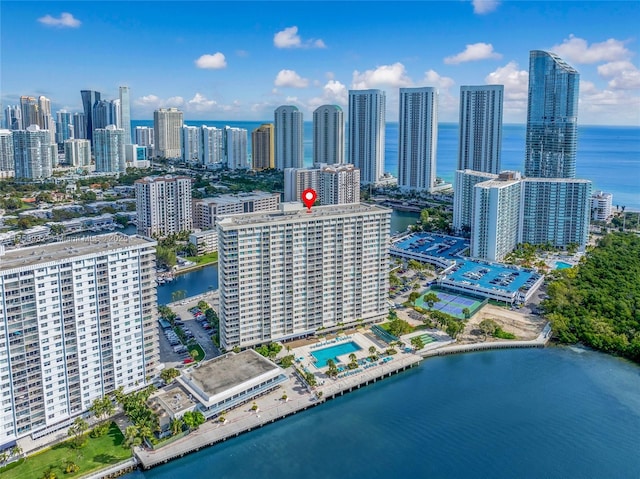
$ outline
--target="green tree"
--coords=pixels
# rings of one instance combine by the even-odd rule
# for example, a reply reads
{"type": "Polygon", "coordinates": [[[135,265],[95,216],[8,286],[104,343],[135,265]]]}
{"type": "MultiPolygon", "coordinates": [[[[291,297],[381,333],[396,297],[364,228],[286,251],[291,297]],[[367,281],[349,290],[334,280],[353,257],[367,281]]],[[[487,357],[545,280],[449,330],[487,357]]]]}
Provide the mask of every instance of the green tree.
{"type": "Polygon", "coordinates": [[[397,337],[401,336],[408,333],[412,331],[413,328],[411,326],[407,321],[399,319],[395,319],[389,323],[389,332],[393,335],[397,337]]]}
{"type": "Polygon", "coordinates": [[[52,466],[50,466],[43,474],[41,477],[43,479],[57,479],[57,476],[52,466]]]}
{"type": "Polygon", "coordinates": [[[81,417],[77,417],[72,424],[68,430],[68,436],[73,436],[73,443],[75,448],[81,448],[85,444],[86,440],[85,433],[89,427],[88,423],[81,417]]]}
{"type": "Polygon", "coordinates": [[[414,347],[416,351],[420,350],[424,347],[424,343],[420,336],[416,336],[411,338],[411,343],[413,347],[414,347]]]}
{"type": "Polygon", "coordinates": [[[161,379],[167,384],[168,384],[175,378],[180,376],[180,372],[177,369],[173,368],[166,368],[168,369],[163,369],[160,374],[161,379]]]}
{"type": "Polygon", "coordinates": [[[410,303],[414,303],[419,297],[420,295],[421,294],[416,291],[412,291],[409,295],[408,299],[410,303]]]}
{"type": "Polygon", "coordinates": [[[202,424],[206,421],[206,420],[202,412],[198,411],[188,411],[183,415],[183,419],[185,424],[189,429],[194,430],[198,428],[202,424]]]}
{"type": "Polygon", "coordinates": [[[423,296],[423,299],[424,303],[429,307],[430,311],[436,303],[440,301],[440,299],[437,295],[437,294],[433,292],[429,292],[423,296]]]}
{"type": "Polygon", "coordinates": [[[372,360],[376,360],[378,356],[378,354],[377,350],[375,346],[370,346],[368,350],[370,356],[369,356],[372,360]]]}
{"type": "Polygon", "coordinates": [[[156,248],[156,257],[158,265],[169,268],[174,267],[177,263],[177,259],[176,252],[174,249],[158,245],[156,248]]]}
{"type": "Polygon", "coordinates": [[[335,378],[338,374],[338,372],[336,364],[334,360],[332,359],[328,359],[326,364],[327,364],[328,369],[327,370],[327,375],[330,377],[335,378]]]}
{"type": "Polygon", "coordinates": [[[462,314],[464,315],[465,319],[469,319],[470,317],[470,311],[468,307],[466,307],[462,309],[462,314]]]}
{"type": "Polygon", "coordinates": [[[488,318],[483,320],[482,320],[479,325],[479,329],[484,333],[485,338],[485,340],[488,335],[493,335],[498,327],[498,324],[493,320],[488,318]]]}
{"type": "Polygon", "coordinates": [[[132,425],[126,427],[124,435],[125,439],[123,445],[126,447],[133,448],[142,445],[142,440],[139,433],[138,427],[132,425]]]}
{"type": "Polygon", "coordinates": [[[183,419],[181,418],[175,418],[171,423],[171,427],[172,435],[176,435],[180,433],[185,425],[183,419]]]}

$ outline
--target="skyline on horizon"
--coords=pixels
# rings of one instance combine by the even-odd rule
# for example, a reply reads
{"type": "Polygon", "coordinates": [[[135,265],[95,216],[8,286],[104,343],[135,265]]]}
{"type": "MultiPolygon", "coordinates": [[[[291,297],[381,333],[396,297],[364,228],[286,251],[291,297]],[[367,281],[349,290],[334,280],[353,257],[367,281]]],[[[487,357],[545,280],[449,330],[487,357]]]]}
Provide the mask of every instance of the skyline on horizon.
{"type": "Polygon", "coordinates": [[[80,89],[98,90],[107,98],[117,99],[120,84],[131,87],[131,119],[147,120],[158,107],[176,107],[184,111],[186,121],[272,121],[275,108],[287,104],[299,106],[308,122],[314,109],[323,104],[338,104],[346,110],[348,89],[378,88],[387,93],[387,121],[397,123],[399,87],[433,86],[439,90],[439,118],[442,123],[457,123],[460,85],[504,84],[505,89],[504,124],[525,124],[530,50],[540,49],[555,52],[581,73],[578,124],[640,126],[640,71],[637,66],[637,21],[640,17],[639,2],[503,2],[479,0],[472,2],[305,2],[305,10],[291,8],[294,2],[156,2],[152,10],[144,2],[133,2],[116,11],[122,2],[1,2],[2,106],[17,104],[21,95],[45,95],[52,100],[52,110],[82,111],[80,89]],[[530,27],[544,21],[544,31],[530,27]],[[55,52],[70,52],[62,60],[55,52]],[[317,6],[311,21],[308,11],[317,6]],[[520,37],[510,34],[528,32],[520,37]]]}

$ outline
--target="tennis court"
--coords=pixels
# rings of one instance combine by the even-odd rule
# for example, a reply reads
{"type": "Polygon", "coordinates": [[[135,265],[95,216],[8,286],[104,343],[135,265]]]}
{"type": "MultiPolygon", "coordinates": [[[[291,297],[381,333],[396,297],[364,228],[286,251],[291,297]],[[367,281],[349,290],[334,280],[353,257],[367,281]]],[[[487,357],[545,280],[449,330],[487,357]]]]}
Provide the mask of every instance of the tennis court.
{"type": "Polygon", "coordinates": [[[432,292],[436,294],[440,301],[435,303],[431,309],[445,313],[460,319],[466,319],[463,311],[466,307],[469,311],[469,317],[473,316],[487,301],[458,293],[448,292],[432,287],[422,292],[420,297],[416,300],[415,305],[428,310],[431,308],[424,302],[424,295],[432,292]]]}

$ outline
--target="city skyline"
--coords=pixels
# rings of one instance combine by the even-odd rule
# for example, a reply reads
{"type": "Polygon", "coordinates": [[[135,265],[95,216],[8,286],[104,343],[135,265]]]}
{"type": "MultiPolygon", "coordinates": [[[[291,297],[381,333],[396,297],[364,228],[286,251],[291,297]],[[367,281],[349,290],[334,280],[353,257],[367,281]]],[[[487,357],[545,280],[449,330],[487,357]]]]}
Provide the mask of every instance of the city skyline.
{"type": "Polygon", "coordinates": [[[591,2],[578,6],[572,2],[442,2],[376,3],[373,9],[365,2],[308,2],[307,6],[318,6],[311,17],[288,2],[193,3],[159,2],[151,9],[141,2],[130,3],[123,11],[113,9],[119,2],[109,2],[113,15],[104,15],[95,3],[47,2],[2,2],[2,107],[17,104],[21,95],[46,96],[52,100],[51,110],[83,111],[79,90],[99,91],[107,99],[119,99],[119,85],[131,88],[131,119],[149,119],[158,107],[176,107],[184,110],[186,119],[269,120],[275,107],[286,103],[298,106],[307,119],[320,104],[335,104],[346,107],[348,89],[381,89],[387,93],[387,119],[397,118],[399,87],[437,87],[440,97],[440,119],[444,122],[457,122],[459,91],[461,85],[505,84],[504,123],[525,123],[529,51],[538,49],[556,53],[580,72],[580,124],[640,125],[640,71],[637,66],[637,23],[640,7],[636,2],[591,2]],[[147,45],[144,58],[135,46],[141,42],[147,45]],[[529,28],[535,23],[545,24],[545,29],[529,28]],[[48,52],[73,52],[64,57],[48,52]],[[167,81],[167,64],[171,67],[171,81],[167,81]],[[194,5],[200,13],[193,16],[194,5]]]}

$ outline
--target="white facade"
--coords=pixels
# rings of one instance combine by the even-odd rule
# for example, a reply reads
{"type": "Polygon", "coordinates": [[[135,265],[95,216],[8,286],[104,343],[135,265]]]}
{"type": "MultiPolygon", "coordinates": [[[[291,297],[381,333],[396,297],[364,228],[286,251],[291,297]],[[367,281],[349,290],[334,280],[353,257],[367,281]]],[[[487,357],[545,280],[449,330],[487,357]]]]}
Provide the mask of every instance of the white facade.
{"type": "Polygon", "coordinates": [[[38,125],[29,125],[26,130],[17,130],[13,131],[14,160],[15,166],[15,178],[22,178],[35,179],[50,178],[52,175],[52,161],[51,137],[49,131],[40,129],[38,125]]]}
{"type": "Polygon", "coordinates": [[[183,125],[183,112],[175,108],[161,109],[154,111],[154,155],[159,157],[168,158],[181,158],[181,129],[183,125]]]}
{"type": "Polygon", "coordinates": [[[202,146],[202,162],[205,167],[210,168],[215,168],[222,167],[225,161],[224,138],[224,130],[203,125],[201,128],[202,146]]]}
{"type": "Polygon", "coordinates": [[[573,243],[582,246],[587,244],[590,214],[592,182],[588,180],[565,178],[524,178],[521,204],[521,221],[519,242],[537,245],[547,243],[557,247],[565,247],[573,243]]]}
{"type": "Polygon", "coordinates": [[[285,169],[284,182],[284,202],[299,202],[303,191],[309,188],[314,189],[318,196],[317,200],[320,205],[331,205],[355,203],[360,203],[360,170],[349,164],[340,164],[330,165],[320,164],[313,168],[285,169]]]}
{"type": "Polygon", "coordinates": [[[251,193],[232,194],[193,200],[193,227],[205,230],[209,230],[215,228],[217,220],[222,216],[226,215],[259,212],[260,211],[273,211],[277,210],[280,204],[280,194],[256,191],[251,193]]]}
{"type": "Polygon", "coordinates": [[[202,146],[201,133],[200,127],[183,125],[182,130],[182,138],[181,142],[182,156],[182,160],[187,163],[194,164],[201,163],[201,156],[202,158],[201,150],[202,146]]]}
{"type": "Polygon", "coordinates": [[[230,216],[218,221],[220,305],[220,330],[221,346],[227,349],[310,335],[322,327],[356,324],[357,320],[378,321],[386,317],[388,310],[388,282],[390,210],[375,206],[359,204],[312,208],[310,213],[300,205],[287,204],[283,211],[230,216]]]}
{"type": "Polygon", "coordinates": [[[471,170],[496,174],[500,172],[501,162],[502,132],[504,85],[483,85],[481,86],[460,86],[460,93],[459,136],[458,155],[458,170],[471,170]]]}
{"type": "Polygon", "coordinates": [[[471,256],[491,261],[502,261],[507,254],[514,250],[518,243],[518,235],[520,208],[521,184],[519,173],[509,172],[502,172],[498,178],[479,183],[474,186],[474,201],[471,234],[471,256]]]}
{"type": "Polygon", "coordinates": [[[322,105],[313,112],[313,160],[314,164],[340,164],[344,163],[345,146],[344,120],[344,114],[342,108],[336,105],[322,105]]]}
{"type": "Polygon", "coordinates": [[[198,255],[202,255],[217,251],[218,247],[218,242],[217,231],[218,230],[214,229],[207,230],[196,232],[189,235],[189,242],[197,247],[198,255]]]}
{"type": "Polygon", "coordinates": [[[191,183],[192,178],[185,176],[146,177],[135,182],[136,194],[137,232],[149,238],[155,235],[162,237],[184,231],[189,231],[193,229],[191,183]]]}
{"type": "Polygon", "coordinates": [[[109,125],[105,128],[96,128],[93,133],[96,172],[125,173],[126,171],[125,134],[124,129],[118,128],[114,125],[109,125]]]}
{"type": "Polygon", "coordinates": [[[226,162],[229,169],[246,169],[249,167],[248,160],[248,149],[247,141],[248,137],[246,129],[231,127],[227,126],[225,129],[226,162]]]}
{"type": "Polygon", "coordinates": [[[130,101],[130,94],[129,87],[125,86],[120,86],[119,89],[120,113],[120,119],[119,126],[124,129],[125,133],[124,138],[126,146],[132,143],[131,126],[130,101]]]}
{"type": "Polygon", "coordinates": [[[479,183],[492,179],[496,179],[498,175],[484,172],[469,170],[459,170],[455,172],[454,185],[454,204],[453,227],[457,233],[471,232],[474,196],[474,186],[479,183]]]}
{"type": "Polygon", "coordinates": [[[64,142],[65,160],[66,164],[77,167],[88,167],[91,163],[91,144],[89,140],[83,139],[69,139],[64,142]]]}
{"type": "Polygon", "coordinates": [[[13,171],[15,166],[14,163],[14,156],[13,135],[11,130],[6,129],[2,129],[0,132],[0,171],[13,171]]]}
{"type": "Polygon", "coordinates": [[[422,88],[400,88],[399,130],[398,153],[398,166],[399,170],[398,185],[402,188],[412,190],[423,190],[432,191],[436,183],[436,163],[438,124],[438,91],[432,87],[424,87],[422,88]]]}
{"type": "Polygon", "coordinates": [[[366,184],[376,184],[382,176],[384,171],[385,127],[385,112],[386,98],[384,92],[380,90],[349,90],[348,128],[348,161],[361,171],[361,183],[366,184]]]}
{"type": "Polygon", "coordinates": [[[155,262],[155,242],[138,237],[105,235],[92,237],[90,241],[70,241],[19,249],[5,253],[0,262],[0,335],[3,339],[0,343],[0,396],[3,400],[3,409],[0,415],[0,444],[34,433],[44,433],[67,427],[74,416],[86,411],[95,399],[111,393],[121,386],[126,392],[146,385],[148,377],[155,376],[158,365],[156,313],[156,292],[153,277],[155,262]]]}
{"type": "Polygon", "coordinates": [[[591,197],[591,219],[595,221],[608,221],[613,213],[613,196],[611,193],[607,193],[603,191],[596,191],[591,197]]]}
{"type": "Polygon", "coordinates": [[[277,108],[274,113],[274,120],[275,139],[274,143],[275,155],[275,168],[282,171],[286,168],[302,168],[304,158],[303,141],[303,113],[295,106],[284,105],[277,108]]]}
{"type": "Polygon", "coordinates": [[[145,146],[152,149],[154,145],[154,130],[152,127],[140,126],[136,126],[135,131],[135,143],[141,146],[145,146]]]}

